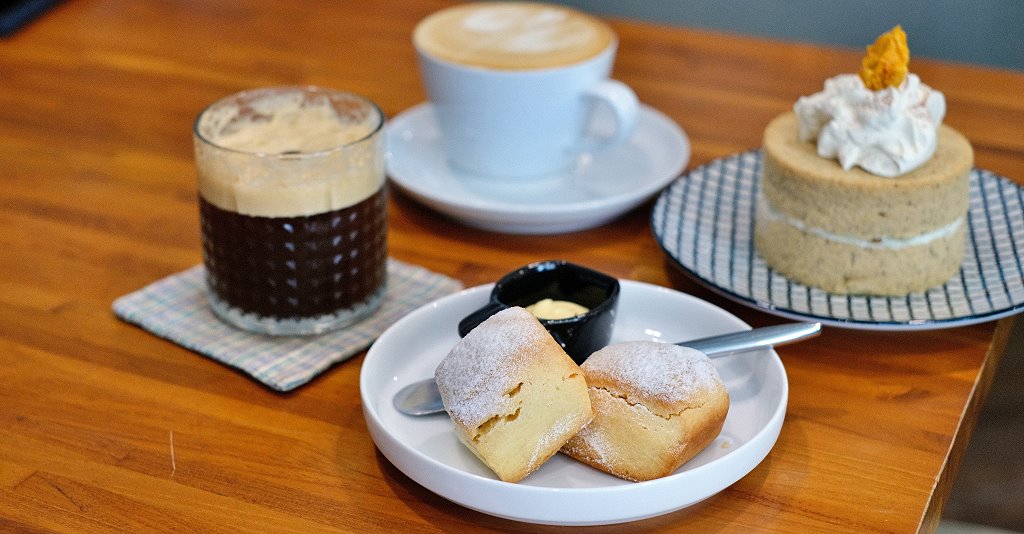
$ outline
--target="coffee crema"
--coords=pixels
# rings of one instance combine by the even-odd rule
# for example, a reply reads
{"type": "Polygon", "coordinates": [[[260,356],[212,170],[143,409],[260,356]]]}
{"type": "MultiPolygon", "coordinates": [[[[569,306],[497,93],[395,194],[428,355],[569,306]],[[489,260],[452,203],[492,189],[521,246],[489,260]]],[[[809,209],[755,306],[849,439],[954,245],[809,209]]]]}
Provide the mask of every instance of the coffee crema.
{"type": "Polygon", "coordinates": [[[501,70],[524,70],[552,68],[575,64],[595,57],[615,42],[614,33],[608,25],[594,17],[569,8],[547,4],[520,2],[467,3],[431,14],[418,24],[413,35],[414,44],[421,52],[448,62],[472,67],[501,70]]]}
{"type": "Polygon", "coordinates": [[[376,193],[384,185],[383,144],[376,139],[383,125],[382,114],[367,112],[364,102],[345,94],[336,95],[303,88],[293,88],[287,91],[255,91],[240,94],[230,105],[215,105],[205,111],[195,126],[196,134],[195,150],[200,194],[205,200],[222,209],[252,216],[278,217],[311,215],[352,206],[376,193]]]}

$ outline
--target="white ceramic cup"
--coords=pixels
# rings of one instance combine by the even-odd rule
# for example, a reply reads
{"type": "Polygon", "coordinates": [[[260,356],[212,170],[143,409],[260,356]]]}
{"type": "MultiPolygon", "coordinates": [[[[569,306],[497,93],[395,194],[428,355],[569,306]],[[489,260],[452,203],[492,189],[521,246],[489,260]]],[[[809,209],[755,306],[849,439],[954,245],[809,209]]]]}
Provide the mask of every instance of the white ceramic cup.
{"type": "Polygon", "coordinates": [[[626,140],[632,131],[638,115],[639,103],[635,93],[625,84],[609,78],[617,49],[617,39],[611,34],[608,44],[591,56],[568,64],[539,68],[500,68],[484,67],[442,59],[429,51],[414,37],[423,81],[452,167],[475,175],[503,177],[528,177],[568,170],[579,155],[608,148],[626,140]],[[587,123],[600,106],[611,112],[616,127],[610,132],[592,132],[587,123]]]}

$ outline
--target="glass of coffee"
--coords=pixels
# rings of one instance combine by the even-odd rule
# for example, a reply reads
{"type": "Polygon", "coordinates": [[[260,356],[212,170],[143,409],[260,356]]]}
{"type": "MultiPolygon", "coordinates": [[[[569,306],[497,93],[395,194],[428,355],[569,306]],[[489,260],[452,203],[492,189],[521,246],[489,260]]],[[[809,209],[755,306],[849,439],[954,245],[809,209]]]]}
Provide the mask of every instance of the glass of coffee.
{"type": "Polygon", "coordinates": [[[386,283],[387,227],[383,140],[384,115],[374,103],[358,95],[315,87],[277,87],[235,93],[212,104],[201,113],[194,124],[195,161],[197,166],[201,229],[209,299],[215,314],[230,324],[254,332],[273,335],[317,334],[358,321],[376,309],[383,299],[386,283]]]}

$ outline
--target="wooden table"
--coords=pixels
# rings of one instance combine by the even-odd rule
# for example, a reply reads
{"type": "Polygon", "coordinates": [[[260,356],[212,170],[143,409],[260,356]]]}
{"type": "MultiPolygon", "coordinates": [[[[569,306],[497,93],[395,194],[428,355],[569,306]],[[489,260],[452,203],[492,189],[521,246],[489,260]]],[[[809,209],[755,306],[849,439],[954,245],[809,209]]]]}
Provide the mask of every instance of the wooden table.
{"type": "MultiPolygon", "coordinates": [[[[358,393],[359,355],[291,394],[276,394],[237,372],[114,318],[112,300],[201,261],[191,139],[192,120],[205,105],[226,94],[258,86],[313,83],[367,94],[391,116],[425,100],[409,38],[415,22],[446,3],[426,0],[318,2],[237,1],[141,2],[82,0],[64,3],[0,47],[0,530],[407,531],[543,530],[466,510],[423,489],[392,466],[375,448],[365,428],[358,393]]],[[[911,334],[829,329],[816,340],[778,350],[789,373],[790,399],[785,426],[773,451],[759,467],[730,488],[697,506],[632,525],[646,530],[909,531],[934,529],[1014,320],[911,334]]],[[[642,100],[672,117],[686,130],[694,147],[690,167],[758,145],[765,122],[836,73],[856,71],[861,53],[623,21],[612,21],[622,40],[615,76],[634,87],[642,100]]],[[[476,286],[531,260],[563,258],[623,277],[669,286],[709,300],[756,326],[782,321],[718,297],[681,275],[664,258],[649,230],[649,204],[606,226],[568,236],[506,237],[465,228],[396,193],[390,203],[390,254],[476,286]]],[[[1024,181],[1024,74],[915,59],[912,70],[948,96],[949,123],[972,139],[978,166],[1024,181]]]]}

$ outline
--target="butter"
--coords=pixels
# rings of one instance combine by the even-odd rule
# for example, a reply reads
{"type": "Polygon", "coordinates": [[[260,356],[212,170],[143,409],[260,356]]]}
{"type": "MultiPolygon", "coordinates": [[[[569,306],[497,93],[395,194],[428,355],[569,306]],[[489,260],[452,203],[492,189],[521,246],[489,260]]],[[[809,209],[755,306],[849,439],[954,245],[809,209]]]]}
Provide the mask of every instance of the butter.
{"type": "Polygon", "coordinates": [[[538,319],[545,320],[550,320],[565,319],[577,316],[586,313],[589,309],[573,302],[561,300],[555,300],[546,298],[526,307],[527,310],[538,319]]]}

